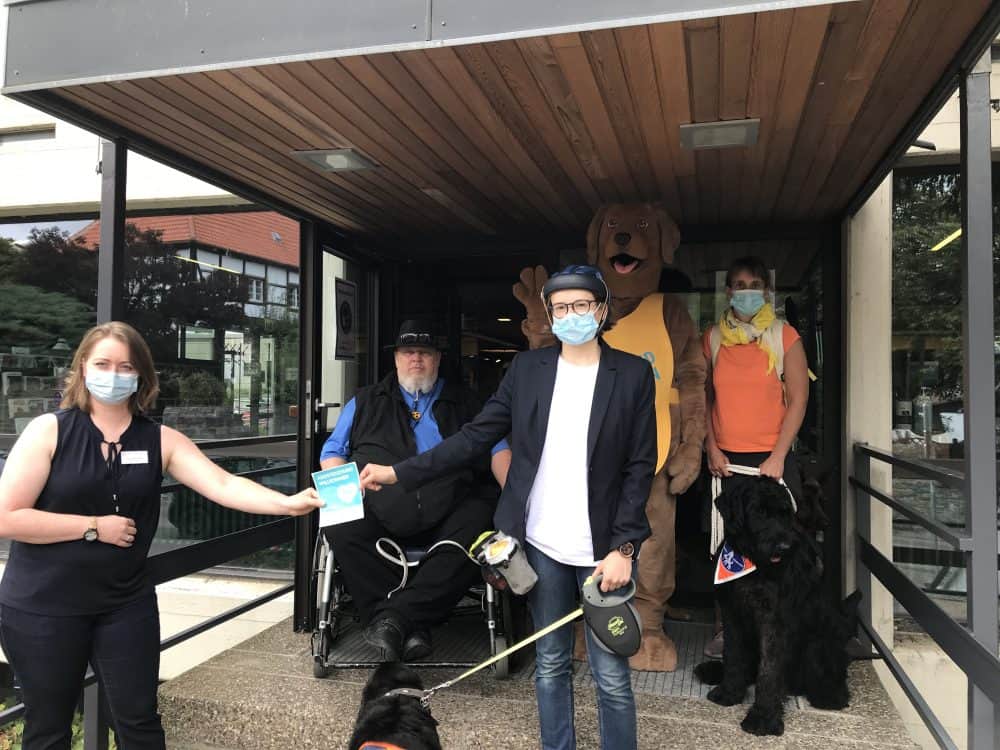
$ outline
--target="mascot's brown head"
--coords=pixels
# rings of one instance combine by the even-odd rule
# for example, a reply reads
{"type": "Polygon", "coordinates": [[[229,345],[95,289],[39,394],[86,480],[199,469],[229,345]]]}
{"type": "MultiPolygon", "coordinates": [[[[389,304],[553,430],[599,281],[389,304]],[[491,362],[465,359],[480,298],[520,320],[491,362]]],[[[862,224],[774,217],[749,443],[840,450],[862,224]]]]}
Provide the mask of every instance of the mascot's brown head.
{"type": "Polygon", "coordinates": [[[609,204],[598,209],[589,226],[587,237],[587,261],[601,270],[614,299],[634,308],[641,299],[657,290],[663,264],[671,264],[681,236],[676,224],[661,203],[648,203],[609,204]]]}

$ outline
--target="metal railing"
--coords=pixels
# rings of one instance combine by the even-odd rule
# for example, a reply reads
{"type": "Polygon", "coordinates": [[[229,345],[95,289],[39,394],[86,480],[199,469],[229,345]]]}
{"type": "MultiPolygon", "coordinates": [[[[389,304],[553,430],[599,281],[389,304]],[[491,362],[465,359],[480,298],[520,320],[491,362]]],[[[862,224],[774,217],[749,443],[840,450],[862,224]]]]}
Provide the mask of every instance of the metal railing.
{"type": "MultiPolygon", "coordinates": [[[[872,576],[877,579],[944,652],[966,675],[970,684],[979,690],[996,706],[1000,706],[1000,660],[969,631],[950,616],[922,590],[905,576],[893,561],[885,557],[871,542],[871,504],[873,500],[883,504],[929,532],[952,548],[947,554],[963,556],[967,568],[972,566],[972,536],[968,527],[958,530],[948,527],[914,510],[887,494],[871,486],[872,460],[910,471],[957,489],[965,489],[965,477],[953,471],[901,457],[857,443],[854,447],[854,475],[848,479],[854,489],[858,526],[856,563],[858,586],[864,595],[860,621],[863,629],[939,746],[951,749],[957,746],[888,645],[879,635],[873,624],[872,576]]],[[[978,734],[970,748],[993,748],[993,738],[978,734]]],[[[975,723],[976,704],[969,702],[969,726],[975,723]]],[[[981,575],[992,575],[995,581],[997,570],[995,566],[992,571],[977,571],[981,575]]],[[[969,607],[973,607],[973,589],[968,592],[969,607]]],[[[996,597],[990,605],[996,610],[996,597]]],[[[991,606],[980,601],[977,606],[991,606]]]]}
{"type": "MultiPolygon", "coordinates": [[[[294,533],[294,519],[286,518],[153,556],[148,559],[148,573],[154,586],[219,565],[263,549],[291,541],[294,533]]],[[[84,750],[107,750],[109,730],[107,715],[101,701],[96,676],[89,668],[83,684],[84,750]]],[[[289,583],[160,641],[160,652],[173,647],[293,590],[295,584],[289,583]]],[[[0,712],[0,729],[24,716],[24,705],[20,703],[0,712]]]]}

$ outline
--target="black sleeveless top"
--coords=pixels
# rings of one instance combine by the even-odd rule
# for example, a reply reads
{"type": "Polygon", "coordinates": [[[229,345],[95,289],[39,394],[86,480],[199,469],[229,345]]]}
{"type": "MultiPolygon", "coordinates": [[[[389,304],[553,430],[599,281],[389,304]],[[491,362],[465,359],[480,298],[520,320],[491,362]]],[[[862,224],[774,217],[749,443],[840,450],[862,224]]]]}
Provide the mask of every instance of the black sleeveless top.
{"type": "Polygon", "coordinates": [[[51,544],[11,543],[9,557],[0,586],[0,604],[30,612],[48,615],[73,615],[94,614],[114,610],[153,591],[144,566],[159,519],[162,473],[160,425],[138,414],[119,438],[120,450],[109,452],[114,461],[107,461],[102,453],[103,435],[86,413],[75,408],[57,411],[58,437],[49,477],[34,507],[48,512],[96,516],[115,514],[115,494],[118,498],[118,514],[135,520],[138,535],[129,549],[98,541],[90,542],[81,539],[51,544]]]}

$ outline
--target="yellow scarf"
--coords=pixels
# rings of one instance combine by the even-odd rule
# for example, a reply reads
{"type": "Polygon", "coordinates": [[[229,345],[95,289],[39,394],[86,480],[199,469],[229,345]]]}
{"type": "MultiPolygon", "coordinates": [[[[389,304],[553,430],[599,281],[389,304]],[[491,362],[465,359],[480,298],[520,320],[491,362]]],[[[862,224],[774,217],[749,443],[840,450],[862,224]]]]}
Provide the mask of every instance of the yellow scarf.
{"type": "Polygon", "coordinates": [[[732,346],[746,344],[756,341],[758,346],[768,355],[768,375],[774,370],[776,363],[776,354],[765,343],[762,337],[763,333],[773,324],[776,318],[773,308],[770,303],[765,303],[749,323],[739,320],[730,306],[721,317],[718,324],[722,346],[732,346]]]}

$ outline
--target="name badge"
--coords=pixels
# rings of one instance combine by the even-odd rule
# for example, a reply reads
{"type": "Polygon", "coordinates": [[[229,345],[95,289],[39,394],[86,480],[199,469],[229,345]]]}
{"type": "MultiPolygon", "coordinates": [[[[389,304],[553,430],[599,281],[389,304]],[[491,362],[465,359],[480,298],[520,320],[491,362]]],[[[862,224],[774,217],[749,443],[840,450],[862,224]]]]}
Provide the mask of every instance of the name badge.
{"type": "Polygon", "coordinates": [[[122,451],[120,454],[121,465],[140,464],[149,464],[148,451],[144,450],[139,450],[137,451],[122,451]]]}

